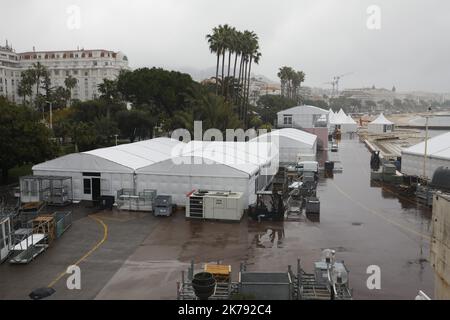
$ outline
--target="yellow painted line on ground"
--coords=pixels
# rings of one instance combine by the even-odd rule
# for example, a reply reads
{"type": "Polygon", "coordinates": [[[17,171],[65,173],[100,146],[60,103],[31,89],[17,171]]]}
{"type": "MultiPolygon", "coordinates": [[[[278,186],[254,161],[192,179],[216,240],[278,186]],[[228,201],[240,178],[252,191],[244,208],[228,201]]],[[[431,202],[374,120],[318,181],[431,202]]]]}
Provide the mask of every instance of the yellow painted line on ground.
{"type": "Polygon", "coordinates": [[[373,214],[381,218],[389,223],[394,225],[404,230],[412,233],[426,240],[430,241],[431,237],[415,230],[403,224],[393,220],[376,211],[372,209],[371,209],[362,203],[354,199],[334,182],[335,181],[331,181],[332,185],[342,194],[351,201],[359,206],[368,212],[373,214]]]}
{"type": "MultiPolygon", "coordinates": [[[[108,228],[106,224],[100,219],[96,217],[90,215],[89,218],[90,218],[97,221],[103,228],[103,236],[101,240],[85,254],[73,264],[71,265],[77,265],[77,266],[82,262],[101,246],[106,240],[108,236],[108,228]]],[[[48,287],[52,287],[62,278],[66,275],[66,271],[64,271],[58,275],[53,281],[49,283],[48,287]]]]}

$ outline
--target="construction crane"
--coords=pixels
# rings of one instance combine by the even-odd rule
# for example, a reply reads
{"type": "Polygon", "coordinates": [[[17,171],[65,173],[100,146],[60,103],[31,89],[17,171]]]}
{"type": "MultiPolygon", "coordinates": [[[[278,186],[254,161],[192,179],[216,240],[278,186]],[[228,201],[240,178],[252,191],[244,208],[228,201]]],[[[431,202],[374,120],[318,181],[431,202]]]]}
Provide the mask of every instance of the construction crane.
{"type": "Polygon", "coordinates": [[[347,73],[336,76],[333,77],[331,82],[327,82],[324,84],[331,84],[332,86],[332,92],[331,96],[337,96],[339,92],[339,82],[342,77],[347,76],[353,74],[353,72],[348,72],[350,73],[347,73]]]}
{"type": "Polygon", "coordinates": [[[324,84],[328,84],[332,85],[332,89],[331,96],[334,96],[335,92],[335,82],[333,81],[329,82],[325,82],[324,84]]]}
{"type": "Polygon", "coordinates": [[[338,95],[339,91],[339,82],[342,77],[347,76],[353,74],[353,72],[348,72],[350,73],[347,73],[340,75],[334,77],[333,80],[335,83],[335,88],[336,96],[338,95]]]}

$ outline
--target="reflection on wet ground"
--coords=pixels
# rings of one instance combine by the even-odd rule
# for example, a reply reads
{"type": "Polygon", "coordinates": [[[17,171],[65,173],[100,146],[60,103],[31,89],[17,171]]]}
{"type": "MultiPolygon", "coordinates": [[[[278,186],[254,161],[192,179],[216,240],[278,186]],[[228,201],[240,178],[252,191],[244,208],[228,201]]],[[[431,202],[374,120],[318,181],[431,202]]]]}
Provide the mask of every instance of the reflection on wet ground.
{"type": "MultiPolygon", "coordinates": [[[[321,249],[330,248],[337,250],[337,258],[344,261],[350,271],[350,283],[354,290],[354,299],[413,299],[420,289],[432,296],[433,290],[433,273],[429,264],[430,210],[405,197],[400,196],[387,186],[371,185],[369,164],[370,154],[357,138],[340,140],[338,154],[334,153],[331,157],[338,158],[342,162],[343,172],[335,174],[333,178],[321,179],[318,185],[317,194],[321,202],[320,222],[307,219],[279,222],[257,222],[248,220],[245,216],[240,223],[225,223],[213,221],[186,220],[181,212],[168,219],[160,219],[157,226],[124,264],[96,298],[112,298],[135,297],[159,299],[160,298],[176,298],[175,285],[180,279],[180,273],[193,258],[199,268],[202,263],[221,261],[232,266],[233,280],[237,280],[237,273],[241,262],[246,262],[250,271],[286,271],[288,265],[296,264],[296,258],[301,258],[302,267],[310,273],[313,268],[313,262],[320,258],[321,249]],[[370,291],[365,284],[369,275],[365,272],[370,265],[378,265],[381,269],[381,290],[370,291]],[[130,280],[142,279],[141,284],[131,287],[126,282],[130,280]],[[165,266],[164,268],[146,268],[154,263],[165,266]]],[[[322,163],[331,156],[323,152],[320,157],[322,163]]]]}

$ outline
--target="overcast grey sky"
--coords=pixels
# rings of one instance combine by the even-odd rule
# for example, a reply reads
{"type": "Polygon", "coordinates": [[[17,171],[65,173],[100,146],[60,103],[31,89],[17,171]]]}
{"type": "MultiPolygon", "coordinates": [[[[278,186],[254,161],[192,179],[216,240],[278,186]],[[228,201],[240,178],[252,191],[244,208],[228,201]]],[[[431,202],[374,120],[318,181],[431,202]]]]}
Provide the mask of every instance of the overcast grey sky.
{"type": "Polygon", "coordinates": [[[350,72],[354,73],[342,79],[341,87],[375,86],[390,88],[394,85],[401,91],[418,90],[450,92],[450,0],[324,0],[228,0],[224,1],[206,0],[28,0],[11,1],[0,0],[0,41],[10,40],[17,52],[31,50],[34,45],[37,50],[74,49],[78,46],[91,49],[100,48],[124,51],[129,58],[131,67],[158,66],[173,69],[184,67],[203,69],[215,66],[215,57],[209,53],[205,36],[215,25],[228,23],[239,29],[253,30],[259,35],[262,55],[260,65],[255,68],[255,72],[276,80],[277,69],[284,64],[306,72],[306,85],[327,87],[323,83],[331,80],[331,76],[350,72]],[[378,5],[381,10],[381,28],[377,30],[368,30],[367,21],[371,16],[366,12],[369,5],[378,5]],[[71,29],[66,25],[70,16],[66,11],[71,4],[80,7],[80,28],[71,29]]]}

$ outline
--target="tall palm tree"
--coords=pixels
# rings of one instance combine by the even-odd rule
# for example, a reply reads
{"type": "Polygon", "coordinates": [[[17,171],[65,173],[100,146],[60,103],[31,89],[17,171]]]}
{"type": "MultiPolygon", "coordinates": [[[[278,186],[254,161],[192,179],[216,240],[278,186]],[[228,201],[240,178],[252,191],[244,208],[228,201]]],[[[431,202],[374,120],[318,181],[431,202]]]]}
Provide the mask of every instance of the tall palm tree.
{"type": "Polygon", "coordinates": [[[33,82],[36,86],[36,98],[35,100],[36,104],[36,108],[38,108],[38,103],[39,99],[38,98],[39,94],[39,90],[41,86],[41,82],[42,78],[44,78],[48,77],[48,71],[46,67],[44,66],[39,62],[35,63],[34,62],[29,72],[31,79],[33,79],[33,82]]]}
{"type": "Polygon", "coordinates": [[[207,35],[206,38],[208,42],[211,53],[215,53],[217,55],[216,70],[216,78],[215,76],[216,84],[216,94],[218,94],[218,86],[219,70],[221,51],[220,43],[221,43],[220,35],[218,27],[214,27],[212,33],[207,35]]]}
{"type": "Polygon", "coordinates": [[[19,83],[18,90],[18,94],[23,98],[23,102],[24,106],[26,102],[26,97],[29,96],[30,98],[30,104],[31,106],[32,90],[33,92],[32,87],[34,83],[34,80],[31,73],[30,69],[21,73],[21,79],[19,83]]]}
{"type": "Polygon", "coordinates": [[[66,88],[69,92],[70,93],[69,100],[69,108],[71,105],[72,96],[72,92],[73,88],[75,88],[78,82],[78,80],[70,75],[65,79],[64,83],[66,88]]]}
{"type": "MultiPolygon", "coordinates": [[[[232,98],[235,98],[235,94],[237,88],[238,89],[235,85],[236,81],[236,70],[238,58],[242,55],[242,40],[243,36],[242,32],[238,31],[236,31],[233,38],[233,43],[232,47],[235,55],[235,58],[233,72],[233,84],[232,98]]],[[[239,71],[239,76],[240,74],[240,69],[239,71]]],[[[236,83],[239,84],[239,81],[236,83]]]]}
{"type": "MultiPolygon", "coordinates": [[[[222,52],[222,83],[224,83],[225,71],[225,58],[227,50],[230,51],[229,49],[231,45],[232,39],[233,28],[231,27],[227,24],[223,25],[225,26],[219,26],[219,27],[221,34],[222,46],[221,44],[222,52]]],[[[222,95],[226,96],[225,95],[225,88],[226,87],[222,86],[222,95]]],[[[231,59],[231,55],[229,55],[229,60],[231,59]]],[[[229,72],[229,65],[228,67],[228,74],[229,72]]]]}
{"type": "Polygon", "coordinates": [[[252,62],[258,64],[261,57],[261,54],[259,50],[258,37],[253,31],[250,36],[251,38],[249,54],[249,62],[247,87],[247,93],[246,97],[244,101],[244,124],[248,124],[248,114],[249,96],[250,90],[251,70],[252,62]]]}

